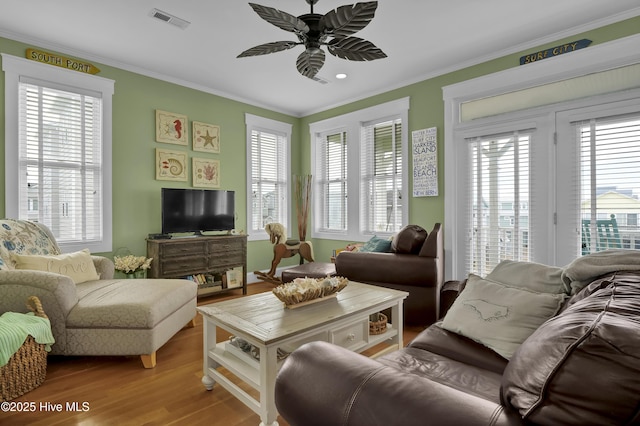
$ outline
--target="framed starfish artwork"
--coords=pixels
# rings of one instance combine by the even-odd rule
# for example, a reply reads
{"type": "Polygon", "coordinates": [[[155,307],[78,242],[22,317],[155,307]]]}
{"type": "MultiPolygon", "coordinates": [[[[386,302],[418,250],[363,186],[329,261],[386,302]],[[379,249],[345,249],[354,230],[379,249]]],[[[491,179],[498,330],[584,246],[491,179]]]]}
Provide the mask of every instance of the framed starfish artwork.
{"type": "Polygon", "coordinates": [[[159,142],[183,145],[188,145],[188,139],[187,116],[185,115],[168,112],[160,110],[156,110],[156,141],[159,142]]]}
{"type": "Polygon", "coordinates": [[[196,151],[214,153],[220,153],[220,126],[203,123],[202,122],[192,121],[193,128],[192,131],[192,140],[193,150],[196,151]]]}

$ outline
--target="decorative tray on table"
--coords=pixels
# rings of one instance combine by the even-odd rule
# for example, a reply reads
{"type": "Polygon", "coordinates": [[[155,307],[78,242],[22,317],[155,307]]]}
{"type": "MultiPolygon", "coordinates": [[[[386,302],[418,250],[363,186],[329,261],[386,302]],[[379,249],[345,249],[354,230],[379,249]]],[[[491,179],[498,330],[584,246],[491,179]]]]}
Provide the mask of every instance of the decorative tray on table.
{"type": "Polygon", "coordinates": [[[333,299],[336,297],[337,293],[346,287],[349,281],[346,278],[334,276],[316,279],[312,278],[295,278],[292,282],[280,285],[272,290],[274,295],[285,304],[285,308],[293,309],[307,305],[333,299]]]}

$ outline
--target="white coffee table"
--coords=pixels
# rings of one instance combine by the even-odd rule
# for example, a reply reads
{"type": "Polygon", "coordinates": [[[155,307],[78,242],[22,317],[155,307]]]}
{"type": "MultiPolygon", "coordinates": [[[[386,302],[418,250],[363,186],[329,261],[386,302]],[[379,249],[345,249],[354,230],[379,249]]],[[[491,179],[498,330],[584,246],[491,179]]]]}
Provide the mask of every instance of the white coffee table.
{"type": "Polygon", "coordinates": [[[204,318],[203,385],[210,391],[217,382],[260,416],[262,426],[278,426],[274,395],[275,378],[283,360],[277,360],[278,348],[289,352],[309,341],[327,341],[359,353],[385,341],[390,345],[376,355],[403,347],[403,330],[402,305],[409,293],[355,282],[351,282],[335,298],[294,309],[288,309],[270,292],[215,303],[197,308],[204,318]],[[218,327],[254,345],[260,352],[259,360],[239,349],[228,341],[217,343],[216,332],[218,327]],[[391,307],[391,323],[384,334],[369,335],[369,315],[391,307]],[[232,380],[220,371],[218,367],[223,367],[233,375],[259,392],[259,400],[243,389],[236,380],[232,380]]]}

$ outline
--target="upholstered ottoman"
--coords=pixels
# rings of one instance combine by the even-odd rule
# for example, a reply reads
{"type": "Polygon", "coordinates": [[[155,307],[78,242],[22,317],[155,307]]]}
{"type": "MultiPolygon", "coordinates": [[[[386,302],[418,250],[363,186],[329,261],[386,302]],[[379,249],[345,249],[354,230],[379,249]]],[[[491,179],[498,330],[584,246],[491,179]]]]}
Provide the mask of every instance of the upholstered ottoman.
{"type": "Polygon", "coordinates": [[[77,285],[78,302],[68,315],[66,322],[66,354],[79,353],[97,355],[140,355],[145,368],[152,368],[156,362],[156,351],[177,332],[194,319],[196,312],[197,286],[192,281],[177,279],[115,279],[82,283],[77,285]]]}
{"type": "Polygon", "coordinates": [[[328,276],[336,276],[335,264],[324,262],[308,262],[301,265],[283,270],[281,279],[283,283],[291,282],[296,278],[322,278],[328,276]]]}

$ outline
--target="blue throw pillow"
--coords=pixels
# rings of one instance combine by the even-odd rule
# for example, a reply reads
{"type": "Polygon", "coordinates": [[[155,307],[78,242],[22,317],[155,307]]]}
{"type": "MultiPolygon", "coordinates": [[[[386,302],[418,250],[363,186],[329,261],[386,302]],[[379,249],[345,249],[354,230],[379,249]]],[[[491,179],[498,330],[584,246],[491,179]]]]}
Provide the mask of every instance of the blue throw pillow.
{"type": "Polygon", "coordinates": [[[391,252],[391,240],[387,239],[380,238],[374,235],[370,240],[365,243],[363,247],[358,251],[363,252],[391,252]]]}

